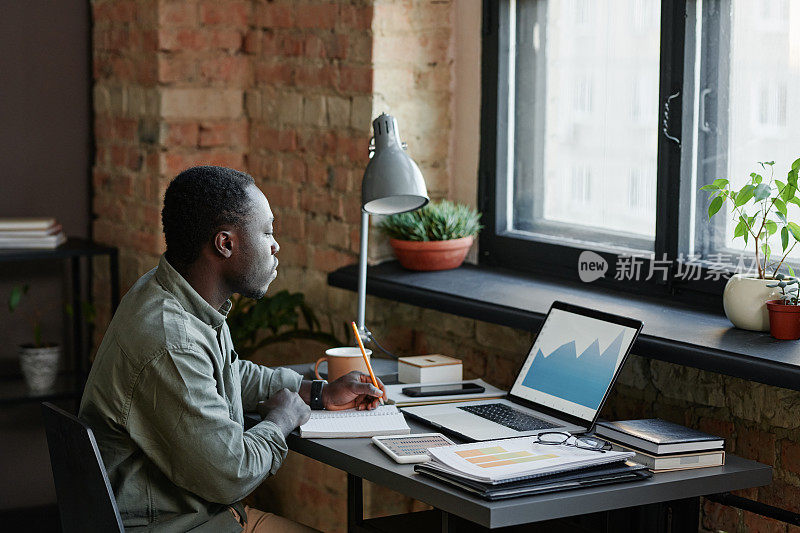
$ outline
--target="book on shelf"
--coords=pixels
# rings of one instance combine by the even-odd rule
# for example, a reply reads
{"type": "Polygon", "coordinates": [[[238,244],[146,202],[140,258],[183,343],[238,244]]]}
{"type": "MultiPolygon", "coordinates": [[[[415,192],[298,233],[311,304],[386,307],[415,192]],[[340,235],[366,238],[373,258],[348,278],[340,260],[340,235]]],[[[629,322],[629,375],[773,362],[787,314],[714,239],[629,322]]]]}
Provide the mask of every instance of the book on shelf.
{"type": "Polygon", "coordinates": [[[19,230],[46,230],[57,224],[56,219],[47,217],[22,217],[16,218],[4,217],[0,217],[0,231],[19,230]]]}
{"type": "Polygon", "coordinates": [[[629,451],[635,453],[634,457],[631,460],[646,467],[654,473],[679,470],[719,466],[724,465],[725,459],[725,451],[721,449],[691,453],[664,454],[660,455],[652,454],[634,448],[609,441],[612,445],[612,449],[622,451],[629,451]]]}
{"type": "Polygon", "coordinates": [[[55,249],[66,241],[66,237],[62,231],[54,235],[39,237],[29,237],[25,238],[15,237],[6,237],[0,236],[0,249],[55,249]]]}
{"type": "Polygon", "coordinates": [[[0,249],[53,249],[66,242],[66,237],[62,230],[62,226],[54,218],[0,218],[0,249]]]}
{"type": "Polygon", "coordinates": [[[31,238],[46,237],[55,235],[61,232],[62,228],[61,224],[56,223],[48,228],[35,230],[33,229],[7,230],[0,230],[0,238],[31,238]]]}
{"type": "Polygon", "coordinates": [[[702,451],[723,449],[725,439],[660,419],[641,419],[610,422],[598,422],[595,429],[596,436],[624,445],[656,455],[698,452],[702,451]]]}

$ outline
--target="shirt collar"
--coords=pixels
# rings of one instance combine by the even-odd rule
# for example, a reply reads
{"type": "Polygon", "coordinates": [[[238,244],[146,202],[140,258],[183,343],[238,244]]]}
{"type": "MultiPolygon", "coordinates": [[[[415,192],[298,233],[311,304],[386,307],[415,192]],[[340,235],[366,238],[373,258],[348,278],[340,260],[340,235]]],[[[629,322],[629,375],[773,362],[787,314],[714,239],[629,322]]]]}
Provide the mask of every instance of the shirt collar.
{"type": "Polygon", "coordinates": [[[219,310],[214,309],[204,298],[198,294],[185,278],[171,266],[162,253],[155,275],[159,283],[174,296],[185,310],[198,318],[205,323],[215,328],[221,327],[233,303],[227,299],[219,310]]]}

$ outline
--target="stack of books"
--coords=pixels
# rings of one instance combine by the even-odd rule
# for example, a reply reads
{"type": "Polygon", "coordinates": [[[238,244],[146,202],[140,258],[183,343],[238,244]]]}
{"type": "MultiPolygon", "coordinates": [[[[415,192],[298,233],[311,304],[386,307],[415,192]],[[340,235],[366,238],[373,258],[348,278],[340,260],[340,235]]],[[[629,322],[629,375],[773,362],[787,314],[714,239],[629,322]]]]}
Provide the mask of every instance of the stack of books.
{"type": "Polygon", "coordinates": [[[659,419],[643,419],[612,422],[599,422],[596,427],[596,435],[612,443],[614,450],[630,451],[636,453],[632,460],[645,466],[653,472],[659,472],[717,466],[723,465],[725,460],[724,439],[716,436],[659,419]]]}
{"type": "Polygon", "coordinates": [[[629,452],[585,450],[572,446],[538,444],[535,438],[524,437],[492,441],[428,448],[430,461],[415,466],[416,472],[490,501],[601,485],[646,479],[652,475],[645,467],[628,461],[634,454],[629,452]]]}
{"type": "Polygon", "coordinates": [[[66,239],[61,225],[53,218],[0,218],[0,249],[53,249],[64,243],[66,239]]]}

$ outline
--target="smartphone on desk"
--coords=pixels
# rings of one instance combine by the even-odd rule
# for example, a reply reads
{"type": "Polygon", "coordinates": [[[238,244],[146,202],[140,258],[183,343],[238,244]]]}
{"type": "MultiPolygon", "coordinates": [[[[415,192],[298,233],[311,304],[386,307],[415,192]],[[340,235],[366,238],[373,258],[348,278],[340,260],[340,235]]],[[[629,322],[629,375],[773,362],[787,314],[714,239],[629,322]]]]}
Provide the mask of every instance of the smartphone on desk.
{"type": "Polygon", "coordinates": [[[454,384],[434,385],[424,386],[406,387],[402,389],[403,394],[412,397],[437,396],[481,393],[485,391],[485,387],[472,383],[463,383],[461,384],[454,384]]]}

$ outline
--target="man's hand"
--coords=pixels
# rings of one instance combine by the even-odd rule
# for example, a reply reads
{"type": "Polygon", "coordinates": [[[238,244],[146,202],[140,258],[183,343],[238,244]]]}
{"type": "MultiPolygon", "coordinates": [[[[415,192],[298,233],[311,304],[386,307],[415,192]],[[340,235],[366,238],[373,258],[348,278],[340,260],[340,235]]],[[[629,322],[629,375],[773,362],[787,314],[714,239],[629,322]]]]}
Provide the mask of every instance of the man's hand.
{"type": "Polygon", "coordinates": [[[322,393],[322,401],[326,410],[340,410],[354,408],[360,410],[377,408],[381,398],[386,399],[386,393],[382,382],[378,379],[379,388],[374,387],[370,375],[357,371],[353,371],[324,386],[322,393]]]}
{"type": "Polygon", "coordinates": [[[303,424],[309,419],[311,411],[309,407],[301,398],[298,394],[287,389],[282,389],[265,401],[257,403],[257,410],[264,420],[268,420],[276,424],[281,430],[285,437],[298,426],[303,424]]]}

